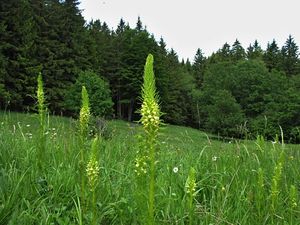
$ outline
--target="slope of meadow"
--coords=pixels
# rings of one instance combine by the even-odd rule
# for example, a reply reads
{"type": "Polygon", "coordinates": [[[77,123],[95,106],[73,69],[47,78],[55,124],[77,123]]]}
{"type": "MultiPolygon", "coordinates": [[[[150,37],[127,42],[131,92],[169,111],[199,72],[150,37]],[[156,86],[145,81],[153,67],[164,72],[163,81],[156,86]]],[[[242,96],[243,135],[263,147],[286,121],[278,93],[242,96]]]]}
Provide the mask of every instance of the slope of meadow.
{"type": "MultiPolygon", "coordinates": [[[[300,218],[298,193],[300,185],[300,145],[286,145],[264,141],[262,137],[256,141],[242,141],[238,140],[222,141],[191,128],[166,125],[160,129],[159,150],[156,157],[155,214],[157,224],[188,224],[187,196],[185,190],[185,185],[191,166],[196,169],[196,192],[194,204],[194,224],[299,224],[300,218]]],[[[76,130],[77,122],[72,119],[53,116],[47,117],[46,150],[44,157],[45,166],[43,176],[36,168],[36,151],[38,144],[38,115],[0,112],[0,224],[91,224],[92,212],[88,203],[81,203],[79,195],[79,169],[77,164],[79,152],[76,130]]],[[[138,217],[142,208],[137,198],[139,190],[136,188],[135,159],[138,148],[138,134],[141,128],[136,124],[131,124],[121,121],[109,121],[98,149],[100,166],[99,181],[96,191],[97,201],[97,224],[138,224],[138,217]]],[[[85,198],[89,200],[90,196],[87,190],[85,198]]]]}

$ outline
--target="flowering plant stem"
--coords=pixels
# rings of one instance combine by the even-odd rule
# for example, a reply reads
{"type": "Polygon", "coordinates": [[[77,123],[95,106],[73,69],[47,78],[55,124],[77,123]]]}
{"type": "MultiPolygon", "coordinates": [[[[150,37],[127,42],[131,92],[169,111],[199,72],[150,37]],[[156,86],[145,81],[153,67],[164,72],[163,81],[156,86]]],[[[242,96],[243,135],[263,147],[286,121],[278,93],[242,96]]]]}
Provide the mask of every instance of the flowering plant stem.
{"type": "Polygon", "coordinates": [[[150,177],[149,194],[149,224],[154,224],[154,204],[155,186],[155,153],[154,146],[150,146],[150,177]]]}
{"type": "Polygon", "coordinates": [[[146,146],[150,167],[150,176],[148,202],[148,213],[147,220],[149,225],[154,224],[154,213],[155,205],[154,201],[155,197],[155,159],[156,141],[158,133],[160,122],[160,112],[157,93],[156,92],[155,81],[153,69],[153,55],[149,54],[146,61],[144,73],[144,81],[142,89],[142,101],[141,114],[142,116],[140,122],[142,123],[145,135],[146,146]]]}
{"type": "Polygon", "coordinates": [[[196,180],[195,175],[196,177],[196,172],[194,168],[192,167],[191,166],[188,177],[186,181],[185,187],[185,191],[188,196],[188,201],[189,219],[189,224],[192,225],[193,223],[194,210],[194,206],[193,204],[196,193],[196,180]]]}
{"type": "Polygon", "coordinates": [[[43,171],[43,163],[45,160],[43,159],[45,155],[46,151],[45,152],[46,146],[46,138],[45,134],[46,128],[46,121],[45,123],[46,115],[46,111],[44,94],[42,77],[41,72],[38,76],[37,81],[38,85],[37,92],[38,108],[39,118],[39,125],[40,123],[39,134],[38,153],[38,166],[39,170],[43,171]]]}
{"type": "Polygon", "coordinates": [[[88,180],[88,184],[90,189],[90,191],[92,194],[92,198],[91,202],[92,208],[92,225],[96,225],[97,223],[97,219],[96,198],[96,189],[98,184],[99,178],[99,163],[97,159],[98,143],[98,139],[97,137],[93,140],[92,147],[89,161],[86,167],[86,171],[88,180]]]}
{"type": "Polygon", "coordinates": [[[90,116],[89,97],[86,89],[83,85],[82,90],[82,106],[80,110],[79,126],[80,138],[79,136],[80,142],[80,155],[79,168],[80,172],[81,188],[81,195],[82,207],[84,211],[85,188],[85,176],[84,172],[85,168],[85,144],[87,139],[88,133],[88,128],[90,116]]]}

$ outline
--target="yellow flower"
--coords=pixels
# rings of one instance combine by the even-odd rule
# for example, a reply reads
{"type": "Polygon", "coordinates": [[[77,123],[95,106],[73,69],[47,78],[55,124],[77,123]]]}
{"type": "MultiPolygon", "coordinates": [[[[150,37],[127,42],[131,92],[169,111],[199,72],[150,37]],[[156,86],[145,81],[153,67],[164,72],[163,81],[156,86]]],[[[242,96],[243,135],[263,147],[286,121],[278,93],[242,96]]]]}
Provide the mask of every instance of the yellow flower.
{"type": "Polygon", "coordinates": [[[195,176],[196,172],[194,168],[192,167],[190,170],[189,175],[186,181],[185,186],[185,191],[186,193],[192,195],[193,197],[196,193],[196,180],[195,176]]]}
{"type": "Polygon", "coordinates": [[[95,188],[98,180],[99,172],[99,166],[97,161],[93,156],[89,161],[86,168],[87,178],[88,176],[88,182],[91,189],[92,191],[95,188]]]}

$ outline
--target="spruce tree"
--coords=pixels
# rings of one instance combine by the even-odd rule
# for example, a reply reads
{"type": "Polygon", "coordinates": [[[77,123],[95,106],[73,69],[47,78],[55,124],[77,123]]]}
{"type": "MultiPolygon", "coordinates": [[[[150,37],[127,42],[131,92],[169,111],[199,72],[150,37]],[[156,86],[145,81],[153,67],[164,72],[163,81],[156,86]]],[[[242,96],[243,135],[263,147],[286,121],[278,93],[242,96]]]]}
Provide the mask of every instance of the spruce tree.
{"type": "Polygon", "coordinates": [[[285,43],[285,44],[282,48],[281,52],[282,56],[282,67],[283,69],[289,77],[290,76],[295,75],[300,72],[299,67],[299,63],[298,59],[299,53],[299,48],[295,42],[293,37],[290,34],[288,38],[285,43]]]}
{"type": "Polygon", "coordinates": [[[45,2],[37,0],[31,0],[32,2],[35,17],[34,18],[38,31],[34,50],[36,65],[41,67],[44,78],[45,88],[48,98],[50,111],[58,113],[64,111],[65,106],[63,101],[64,99],[65,92],[71,84],[75,82],[77,76],[80,70],[90,69],[92,65],[88,62],[89,56],[88,48],[84,46],[87,42],[86,35],[87,35],[84,26],[85,22],[78,7],[79,1],[75,0],[58,1],[52,0],[45,2]]]}
{"type": "Polygon", "coordinates": [[[263,51],[258,43],[258,42],[256,39],[255,41],[252,46],[252,44],[250,44],[250,45],[247,49],[247,59],[262,59],[263,53],[263,51]]]}
{"type": "Polygon", "coordinates": [[[245,51],[241,44],[238,40],[237,38],[236,40],[232,46],[230,53],[231,52],[232,59],[236,62],[240,60],[241,60],[245,59],[246,55],[245,51]]]}
{"type": "MultiPolygon", "coordinates": [[[[32,74],[33,70],[32,59],[32,48],[35,36],[34,25],[32,19],[32,13],[30,5],[28,1],[13,0],[9,1],[0,1],[0,28],[1,32],[0,39],[0,73],[2,73],[0,80],[1,91],[4,94],[1,101],[8,101],[8,95],[9,97],[10,105],[12,110],[23,110],[27,109],[27,106],[32,105],[34,101],[32,96],[34,96],[35,78],[32,74]]],[[[1,103],[3,106],[4,102],[1,103]]]]}
{"type": "Polygon", "coordinates": [[[270,43],[268,43],[267,48],[263,56],[263,59],[269,71],[274,70],[272,69],[280,70],[281,68],[281,56],[279,48],[275,40],[273,39],[274,40],[270,43]]]}
{"type": "Polygon", "coordinates": [[[138,31],[142,31],[143,30],[143,26],[140,18],[139,16],[137,22],[136,26],[136,30],[138,31]]]}
{"type": "Polygon", "coordinates": [[[207,62],[210,64],[229,61],[232,61],[232,59],[230,45],[226,42],[216,53],[212,53],[212,55],[208,57],[207,62]]]}
{"type": "Polygon", "coordinates": [[[204,74],[206,58],[204,56],[201,49],[199,48],[198,48],[195,56],[193,66],[192,65],[193,71],[193,75],[195,79],[197,88],[200,88],[202,86],[204,74]]]}

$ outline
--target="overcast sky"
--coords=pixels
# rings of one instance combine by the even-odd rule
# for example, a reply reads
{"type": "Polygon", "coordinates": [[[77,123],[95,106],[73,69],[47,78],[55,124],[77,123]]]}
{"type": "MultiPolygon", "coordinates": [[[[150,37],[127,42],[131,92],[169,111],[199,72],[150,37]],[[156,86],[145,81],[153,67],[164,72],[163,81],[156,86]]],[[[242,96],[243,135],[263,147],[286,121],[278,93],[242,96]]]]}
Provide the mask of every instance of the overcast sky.
{"type": "Polygon", "coordinates": [[[162,36],[167,44],[167,48],[174,48],[180,58],[189,58],[193,60],[197,48],[201,48],[205,55],[207,56],[221,48],[226,41],[231,45],[237,37],[245,48],[256,39],[264,50],[268,43],[275,39],[280,47],[284,44],[290,33],[293,36],[298,46],[300,45],[300,0],[81,0],[80,8],[84,11],[82,13],[86,20],[98,19],[102,22],[106,22],[110,28],[116,28],[121,18],[130,24],[131,27],[135,27],[138,15],[149,32],[154,34],[157,41],[162,36]]]}

